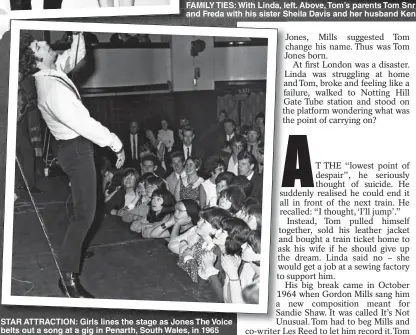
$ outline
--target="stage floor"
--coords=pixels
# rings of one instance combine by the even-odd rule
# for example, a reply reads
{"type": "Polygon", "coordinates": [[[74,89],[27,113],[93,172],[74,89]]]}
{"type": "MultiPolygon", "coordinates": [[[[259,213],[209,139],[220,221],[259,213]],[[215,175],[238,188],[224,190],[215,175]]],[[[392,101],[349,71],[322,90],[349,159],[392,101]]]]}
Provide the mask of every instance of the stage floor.
{"type": "MultiPolygon", "coordinates": [[[[145,239],[129,230],[129,225],[114,217],[108,217],[95,224],[92,229],[93,234],[90,238],[89,249],[96,254],[84,262],[81,281],[86,288],[98,298],[113,299],[201,302],[219,302],[207,282],[196,284],[192,282],[188,275],[176,265],[177,256],[168,251],[166,240],[145,239]]],[[[63,297],[57,285],[58,279],[58,272],[40,223],[26,193],[19,193],[20,197],[15,204],[12,270],[12,295],[23,296],[63,297]]],[[[60,245],[69,222],[68,215],[71,211],[70,189],[65,180],[59,177],[42,179],[38,186],[46,192],[34,198],[39,207],[50,237],[52,245],[59,254],[60,245]]]]}

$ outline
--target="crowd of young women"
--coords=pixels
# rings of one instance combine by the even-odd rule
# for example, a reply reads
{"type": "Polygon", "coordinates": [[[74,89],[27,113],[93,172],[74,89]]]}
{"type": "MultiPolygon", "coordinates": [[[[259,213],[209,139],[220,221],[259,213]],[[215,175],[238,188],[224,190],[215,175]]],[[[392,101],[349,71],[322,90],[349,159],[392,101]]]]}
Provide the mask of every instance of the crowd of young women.
{"type": "Polygon", "coordinates": [[[178,255],[177,265],[187,273],[193,282],[208,281],[216,293],[220,302],[229,303],[258,303],[261,244],[261,219],[262,208],[259,200],[250,196],[253,186],[245,176],[238,176],[226,171],[226,165],[221,158],[210,159],[206,178],[200,177],[201,159],[192,156],[185,160],[181,153],[173,152],[171,160],[176,162],[175,171],[182,176],[172,191],[163,178],[151,172],[139,171],[132,168],[117,171],[113,171],[108,161],[104,161],[102,168],[103,185],[104,211],[107,216],[113,215],[118,217],[129,226],[131,231],[141,234],[143,238],[160,238],[168,241],[168,247],[171,252],[178,255]],[[185,174],[180,173],[183,168],[185,174]]]}

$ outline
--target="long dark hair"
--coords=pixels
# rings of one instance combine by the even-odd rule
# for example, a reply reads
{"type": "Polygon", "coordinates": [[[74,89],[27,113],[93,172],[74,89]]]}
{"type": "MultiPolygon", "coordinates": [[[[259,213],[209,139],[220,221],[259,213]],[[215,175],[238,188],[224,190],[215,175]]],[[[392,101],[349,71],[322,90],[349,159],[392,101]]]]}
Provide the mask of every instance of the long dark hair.
{"type": "Polygon", "coordinates": [[[250,232],[250,229],[246,223],[242,220],[238,218],[232,217],[230,218],[226,218],[221,221],[221,225],[223,230],[227,231],[228,235],[226,239],[225,245],[226,255],[241,255],[241,246],[245,243],[250,232]]]}
{"type": "Polygon", "coordinates": [[[161,221],[166,215],[170,215],[174,213],[176,201],[172,194],[166,189],[162,188],[155,190],[152,195],[152,198],[156,196],[161,197],[163,200],[163,206],[161,211],[158,215],[151,209],[151,202],[149,203],[150,209],[147,218],[150,224],[151,223],[161,221]]]}
{"type": "Polygon", "coordinates": [[[182,202],[184,205],[186,209],[188,216],[190,217],[193,224],[194,225],[196,225],[199,220],[199,217],[200,207],[196,201],[192,199],[183,199],[179,202],[182,202]]]}
{"type": "Polygon", "coordinates": [[[234,214],[241,210],[243,208],[245,199],[246,199],[246,195],[243,190],[240,186],[236,186],[232,185],[227,188],[221,191],[220,196],[220,197],[224,197],[231,202],[230,213],[234,214]]]}

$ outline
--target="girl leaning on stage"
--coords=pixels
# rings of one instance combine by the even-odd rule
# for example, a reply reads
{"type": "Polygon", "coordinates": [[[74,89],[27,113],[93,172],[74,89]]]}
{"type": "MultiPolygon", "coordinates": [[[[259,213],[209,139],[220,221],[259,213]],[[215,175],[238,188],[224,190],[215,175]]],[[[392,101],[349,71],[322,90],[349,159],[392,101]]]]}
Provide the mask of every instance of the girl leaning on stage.
{"type": "Polygon", "coordinates": [[[174,209],[174,214],[167,219],[160,221],[153,225],[148,227],[143,230],[143,237],[148,238],[165,238],[167,239],[188,231],[197,224],[200,207],[194,200],[189,199],[185,199],[176,203],[174,209]]]}

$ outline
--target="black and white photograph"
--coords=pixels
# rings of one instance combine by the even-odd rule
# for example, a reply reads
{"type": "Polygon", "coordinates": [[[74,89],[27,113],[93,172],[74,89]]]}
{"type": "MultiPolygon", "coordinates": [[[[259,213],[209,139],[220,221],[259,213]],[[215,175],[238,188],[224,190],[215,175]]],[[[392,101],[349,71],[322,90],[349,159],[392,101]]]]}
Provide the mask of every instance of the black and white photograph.
{"type": "Polygon", "coordinates": [[[163,26],[27,21],[16,21],[12,23],[8,124],[2,299],[2,304],[49,306],[267,313],[273,159],[277,30],[264,29],[163,26]]]}
{"type": "Polygon", "coordinates": [[[0,0],[0,8],[10,8],[10,17],[14,19],[39,18],[68,17],[86,17],[95,16],[148,15],[171,14],[179,14],[179,0],[0,0]]]}

